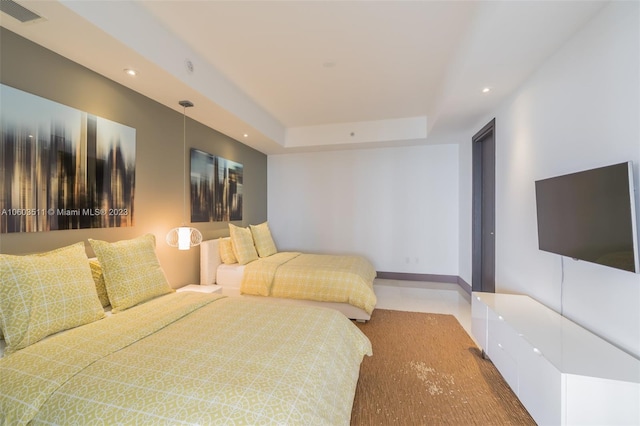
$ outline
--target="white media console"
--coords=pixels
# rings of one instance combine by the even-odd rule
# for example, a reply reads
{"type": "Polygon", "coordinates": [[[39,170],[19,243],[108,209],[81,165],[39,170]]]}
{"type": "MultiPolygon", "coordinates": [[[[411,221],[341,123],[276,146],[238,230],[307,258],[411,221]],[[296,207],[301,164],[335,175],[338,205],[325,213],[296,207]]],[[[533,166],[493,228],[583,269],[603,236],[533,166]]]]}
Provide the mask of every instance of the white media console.
{"type": "Polygon", "coordinates": [[[640,361],[552,310],[527,296],[473,292],[472,298],[472,333],[484,352],[496,367],[534,419],[540,425],[640,425],[640,361]]]}

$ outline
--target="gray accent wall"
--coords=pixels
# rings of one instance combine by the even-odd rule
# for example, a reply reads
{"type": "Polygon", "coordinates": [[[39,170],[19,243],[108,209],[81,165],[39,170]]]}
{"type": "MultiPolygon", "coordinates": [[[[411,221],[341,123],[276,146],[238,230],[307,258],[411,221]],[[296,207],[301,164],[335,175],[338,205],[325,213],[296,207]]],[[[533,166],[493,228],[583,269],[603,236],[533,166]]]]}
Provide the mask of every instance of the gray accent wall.
{"type": "MultiPolygon", "coordinates": [[[[0,81],[4,84],[83,111],[132,127],[136,129],[136,149],[135,222],[134,227],[70,230],[45,232],[0,234],[0,253],[21,254],[45,251],[81,241],[85,241],[88,256],[93,255],[88,243],[88,238],[114,241],[133,238],[148,233],[156,235],[156,249],[161,264],[171,285],[176,287],[199,282],[199,247],[184,252],[168,246],[164,239],[170,229],[183,223],[183,114],[176,98],[177,112],[17,35],[0,27],[0,81]]],[[[243,206],[243,222],[233,222],[237,225],[259,224],[267,219],[267,156],[235,140],[199,123],[187,118],[187,175],[190,148],[196,148],[244,165],[243,206]]],[[[228,235],[228,222],[194,223],[206,239],[228,235]]]]}

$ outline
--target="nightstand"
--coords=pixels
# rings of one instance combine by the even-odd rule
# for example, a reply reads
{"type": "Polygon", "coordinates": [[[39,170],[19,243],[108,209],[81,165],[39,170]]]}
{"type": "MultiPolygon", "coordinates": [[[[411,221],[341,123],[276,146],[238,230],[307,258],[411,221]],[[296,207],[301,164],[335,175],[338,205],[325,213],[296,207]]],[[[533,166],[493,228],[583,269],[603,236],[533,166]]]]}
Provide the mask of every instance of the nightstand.
{"type": "Polygon", "coordinates": [[[176,292],[182,292],[187,291],[205,293],[222,293],[222,286],[216,285],[208,285],[190,284],[177,289],[176,288],[176,292]]]}

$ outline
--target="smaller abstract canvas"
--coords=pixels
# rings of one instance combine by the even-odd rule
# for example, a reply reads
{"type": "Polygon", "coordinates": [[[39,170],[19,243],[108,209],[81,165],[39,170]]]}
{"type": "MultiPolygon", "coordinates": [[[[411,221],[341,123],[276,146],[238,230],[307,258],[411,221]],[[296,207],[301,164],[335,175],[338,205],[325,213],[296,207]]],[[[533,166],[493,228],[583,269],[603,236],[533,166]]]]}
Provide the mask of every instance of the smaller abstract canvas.
{"type": "Polygon", "coordinates": [[[190,158],[190,188],[191,222],[237,221],[242,220],[243,202],[242,188],[243,184],[243,165],[196,149],[191,149],[190,158]]]}

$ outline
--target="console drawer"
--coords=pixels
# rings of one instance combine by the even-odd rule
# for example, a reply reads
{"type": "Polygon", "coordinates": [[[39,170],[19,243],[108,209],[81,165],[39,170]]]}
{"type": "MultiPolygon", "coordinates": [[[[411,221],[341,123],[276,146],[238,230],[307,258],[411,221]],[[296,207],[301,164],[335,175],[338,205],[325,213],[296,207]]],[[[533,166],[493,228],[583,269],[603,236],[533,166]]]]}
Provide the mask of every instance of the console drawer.
{"type": "Polygon", "coordinates": [[[518,356],[518,369],[519,388],[518,397],[537,423],[541,425],[553,425],[564,424],[562,417],[562,375],[544,356],[539,350],[522,339],[518,356]]]}
{"type": "Polygon", "coordinates": [[[488,319],[489,319],[488,336],[488,347],[487,352],[491,360],[514,392],[518,394],[518,366],[517,359],[520,336],[507,324],[502,317],[489,310],[488,319]]]}

